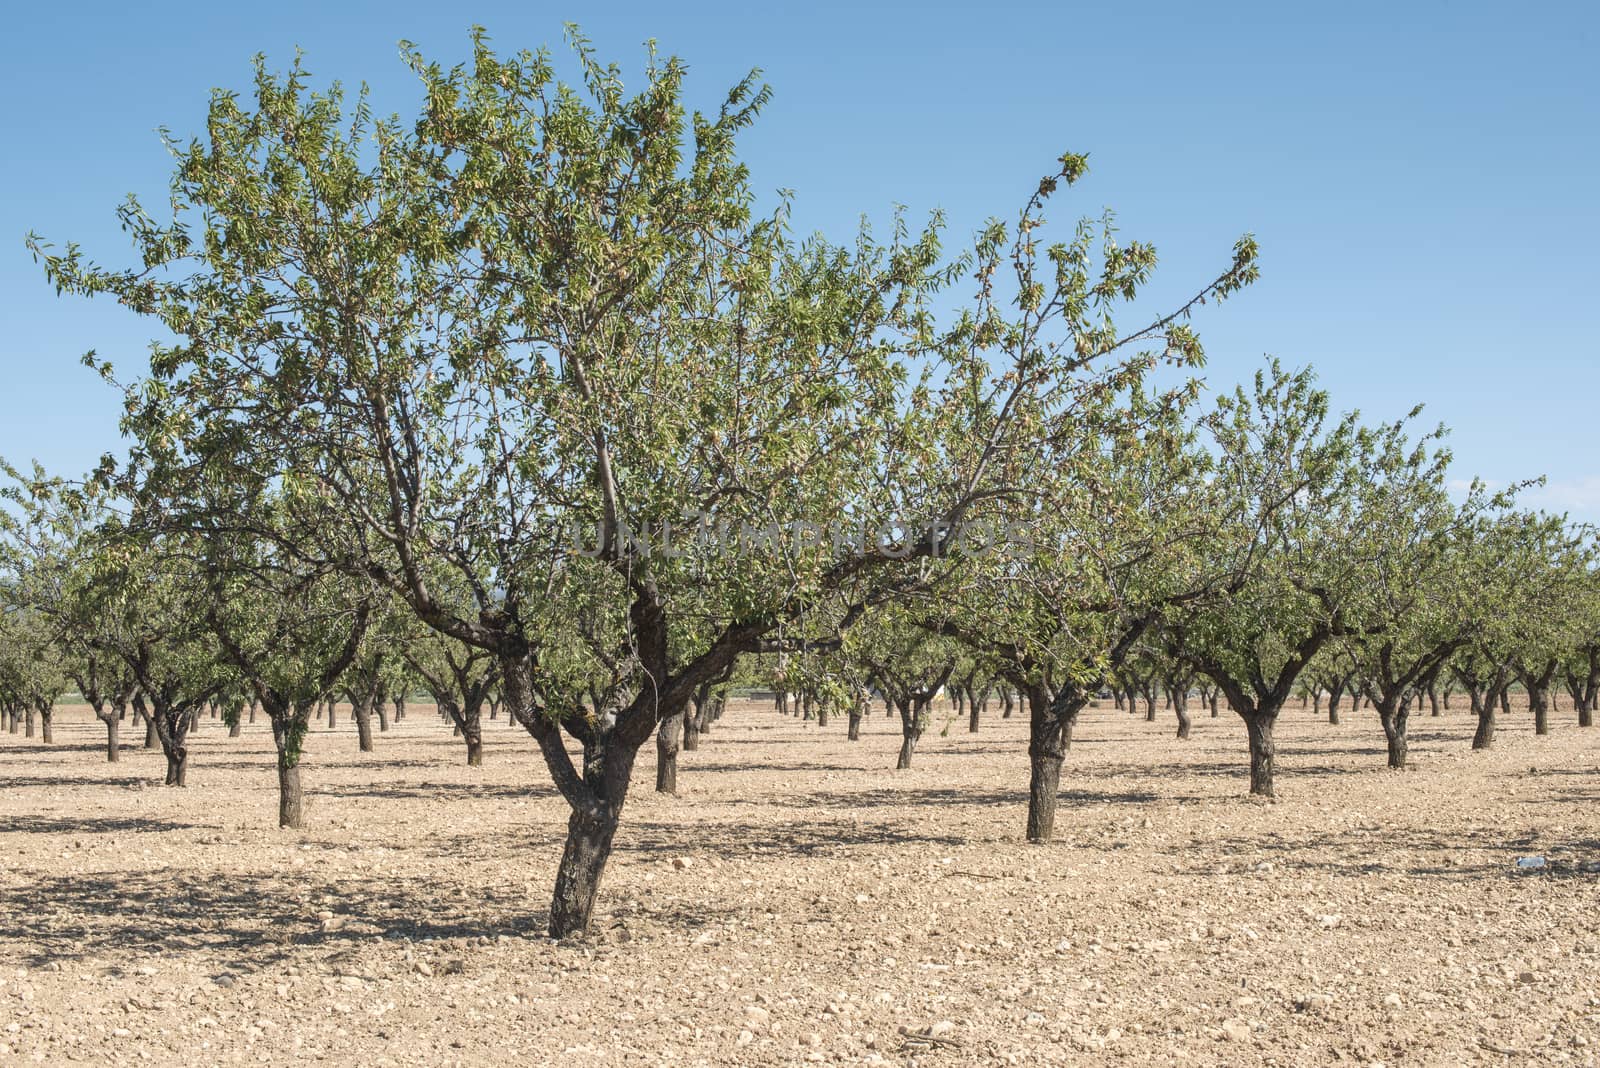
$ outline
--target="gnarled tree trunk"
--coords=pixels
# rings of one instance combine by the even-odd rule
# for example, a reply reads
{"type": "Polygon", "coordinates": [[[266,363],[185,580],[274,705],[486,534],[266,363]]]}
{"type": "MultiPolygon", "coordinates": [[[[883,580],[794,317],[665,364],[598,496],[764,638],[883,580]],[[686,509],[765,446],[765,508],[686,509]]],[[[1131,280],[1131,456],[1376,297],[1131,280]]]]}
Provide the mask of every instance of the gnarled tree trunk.
{"type": "Polygon", "coordinates": [[[677,794],[677,758],[679,753],[684,713],[680,711],[661,720],[656,733],[657,765],[656,788],[658,793],[677,794]]]}
{"type": "Polygon", "coordinates": [[[1250,756],[1250,794],[1270,798],[1275,797],[1274,775],[1275,767],[1275,754],[1274,731],[1276,710],[1267,711],[1259,709],[1253,712],[1240,711],[1246,723],[1250,756]]]}

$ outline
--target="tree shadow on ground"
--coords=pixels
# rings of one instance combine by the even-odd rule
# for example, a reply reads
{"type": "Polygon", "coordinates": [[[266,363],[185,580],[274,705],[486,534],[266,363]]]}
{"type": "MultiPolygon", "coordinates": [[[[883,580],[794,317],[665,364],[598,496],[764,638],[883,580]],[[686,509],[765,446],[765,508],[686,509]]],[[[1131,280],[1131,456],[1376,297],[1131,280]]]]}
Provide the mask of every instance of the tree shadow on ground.
{"type": "MultiPolygon", "coordinates": [[[[1376,828],[1356,828],[1331,829],[1314,835],[1299,834],[1292,838],[1256,835],[1209,839],[1201,867],[1211,867],[1229,857],[1269,857],[1277,870],[1349,876],[1393,875],[1464,882],[1493,878],[1580,878],[1593,881],[1597,877],[1565,859],[1538,870],[1525,871],[1515,868],[1516,858],[1531,854],[1600,853],[1600,842],[1589,841],[1563,846],[1541,845],[1541,834],[1504,834],[1494,841],[1482,831],[1376,828]],[[1498,851],[1499,857],[1470,864],[1453,862],[1455,857],[1487,850],[1498,851]]],[[[1180,862],[1195,860],[1192,848],[1179,844],[1160,851],[1180,862]]],[[[1190,870],[1190,875],[1238,878],[1238,871],[1190,870]]]]}
{"type": "Polygon", "coordinates": [[[855,851],[886,845],[918,845],[959,846],[971,842],[966,836],[886,821],[841,828],[835,823],[819,823],[798,819],[791,822],[701,822],[687,825],[670,821],[642,820],[630,824],[618,841],[618,854],[656,858],[701,853],[722,856],[747,855],[809,857],[844,857],[855,851]]]}
{"type": "Polygon", "coordinates": [[[347,951],[358,944],[398,936],[419,939],[471,938],[544,932],[547,912],[531,908],[505,918],[503,904],[522,904],[521,899],[501,893],[493,902],[482,892],[449,907],[449,916],[433,917],[441,909],[438,877],[322,878],[300,869],[284,876],[229,873],[226,877],[122,871],[112,875],[47,876],[33,879],[28,886],[0,890],[0,908],[9,919],[0,932],[0,956],[32,967],[141,950],[160,956],[188,950],[210,951],[226,959],[229,971],[249,972],[318,950],[347,951]],[[335,911],[357,926],[326,930],[310,902],[335,897],[335,911]]]}
{"type": "Polygon", "coordinates": [[[68,817],[20,815],[7,817],[0,825],[0,832],[46,835],[56,834],[81,835],[143,833],[158,833],[199,830],[221,830],[221,824],[188,823],[150,817],[100,816],[88,815],[68,817]]]}
{"type": "MultiPolygon", "coordinates": [[[[554,787],[548,784],[530,783],[518,784],[462,782],[410,784],[402,783],[332,783],[324,784],[313,780],[307,784],[308,796],[348,798],[372,798],[392,800],[425,800],[439,798],[470,798],[537,801],[557,796],[554,787]]],[[[315,770],[314,765],[307,765],[308,773],[315,770]]]]}
{"type": "Polygon", "coordinates": [[[147,785],[152,781],[151,774],[144,774],[109,776],[82,776],[78,775],[42,776],[0,776],[0,791],[36,787],[55,789],[82,786],[133,788],[147,785]]]}

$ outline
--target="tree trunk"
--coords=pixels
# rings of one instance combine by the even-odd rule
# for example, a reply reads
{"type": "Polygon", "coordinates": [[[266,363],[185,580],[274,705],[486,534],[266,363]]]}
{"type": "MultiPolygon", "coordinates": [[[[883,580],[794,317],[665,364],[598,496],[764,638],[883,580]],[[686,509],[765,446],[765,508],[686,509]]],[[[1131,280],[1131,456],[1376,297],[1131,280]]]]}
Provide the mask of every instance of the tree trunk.
{"type": "MultiPolygon", "coordinates": [[[[357,729],[359,752],[374,752],[374,740],[372,728],[371,704],[370,699],[360,699],[353,702],[352,713],[357,729]]],[[[332,724],[332,705],[330,701],[330,727],[332,724]]]]}
{"type": "Polygon", "coordinates": [[[1174,692],[1173,703],[1177,721],[1177,739],[1186,740],[1190,737],[1191,729],[1191,719],[1187,705],[1187,692],[1174,692]]]}
{"type": "Polygon", "coordinates": [[[561,938],[583,933],[588,927],[604,871],[611,852],[620,814],[616,805],[610,805],[605,814],[592,819],[576,811],[570,816],[567,839],[558,869],[548,927],[550,937],[561,938]]]}
{"type": "Polygon", "coordinates": [[[1058,802],[1060,774],[1064,756],[1030,756],[1030,781],[1026,833],[1027,841],[1039,843],[1051,841],[1053,835],[1053,826],[1058,802]]]}
{"type": "Polygon", "coordinates": [[[1219,699],[1218,694],[1214,691],[1210,696],[1208,700],[1210,714],[1210,718],[1218,718],[1219,712],[1219,699]]]}
{"type": "Polygon", "coordinates": [[[1250,794],[1270,798],[1275,797],[1274,784],[1274,772],[1275,750],[1273,736],[1275,714],[1258,711],[1252,714],[1243,714],[1246,721],[1250,754],[1250,794]]]}
{"type": "Polygon", "coordinates": [[[36,714],[34,709],[30,707],[25,711],[25,721],[24,738],[32,738],[35,734],[35,718],[36,714]]]}
{"type": "Polygon", "coordinates": [[[682,751],[698,751],[703,719],[706,708],[707,700],[702,699],[692,703],[690,708],[686,711],[683,723],[683,735],[681,745],[682,751]]]}
{"type": "Polygon", "coordinates": [[[233,738],[240,737],[242,733],[242,715],[235,717],[230,723],[228,737],[233,738]]]}
{"type": "Polygon", "coordinates": [[[657,763],[656,789],[658,793],[677,794],[677,761],[683,724],[684,712],[678,712],[661,720],[656,733],[657,763]]]}
{"type": "Polygon", "coordinates": [[[144,749],[154,749],[159,747],[159,735],[153,718],[148,715],[144,715],[145,731],[144,749]]]}
{"type": "Polygon", "coordinates": [[[107,736],[106,758],[108,762],[120,762],[120,740],[119,736],[120,728],[119,718],[115,711],[100,717],[106,726],[107,736]]]}
{"type": "Polygon", "coordinates": [[[1030,697],[1030,738],[1029,742],[1030,780],[1026,833],[1027,841],[1039,843],[1051,841],[1058,800],[1060,773],[1065,754],[1067,728],[1061,719],[1052,713],[1051,702],[1043,693],[1032,693],[1030,697]]]}
{"type": "Polygon", "coordinates": [[[1588,728],[1593,726],[1594,697],[1590,696],[1578,704],[1578,726],[1582,728],[1588,728]]]}
{"type": "Polygon", "coordinates": [[[968,733],[979,733],[981,712],[980,704],[975,695],[968,695],[968,733]]]}
{"type": "Polygon", "coordinates": [[[1548,735],[1550,731],[1549,724],[1548,692],[1542,687],[1531,687],[1528,692],[1530,705],[1534,718],[1536,735],[1548,735]]]}
{"type": "Polygon", "coordinates": [[[388,712],[386,702],[379,700],[374,704],[374,711],[378,719],[379,729],[380,733],[387,732],[390,728],[390,721],[388,712]]]}
{"type": "Polygon", "coordinates": [[[924,729],[919,703],[907,702],[901,705],[900,713],[902,724],[902,742],[896,765],[896,770],[905,770],[911,768],[914,751],[924,729]]]}
{"type": "Polygon", "coordinates": [[[165,785],[180,787],[186,786],[186,778],[188,755],[187,746],[178,745],[166,754],[167,765],[165,785]]]}
{"type": "Polygon", "coordinates": [[[281,753],[278,765],[278,777],[280,794],[279,817],[279,827],[286,829],[302,829],[304,816],[303,791],[300,768],[298,763],[290,764],[281,753]]]}
{"type": "Polygon", "coordinates": [[[829,710],[827,702],[819,698],[816,704],[816,718],[819,728],[827,728],[829,720],[829,710]]]}
{"type": "Polygon", "coordinates": [[[1496,715],[1499,695],[1491,691],[1485,700],[1478,701],[1476,693],[1474,695],[1478,721],[1471,748],[1475,750],[1486,750],[1492,748],[1496,725],[1496,715]]]}
{"type": "Polygon", "coordinates": [[[42,741],[46,744],[53,744],[53,707],[45,706],[40,709],[40,718],[42,730],[42,741]]]}
{"type": "Polygon", "coordinates": [[[859,711],[851,711],[848,715],[848,725],[847,740],[852,741],[858,741],[860,736],[860,727],[862,716],[859,711]]]}
{"type": "Polygon", "coordinates": [[[1339,725],[1340,721],[1339,705],[1343,695],[1343,686],[1330,689],[1328,709],[1328,724],[1333,725],[1339,725]]]}
{"type": "Polygon", "coordinates": [[[1386,739],[1388,768],[1402,770],[1406,767],[1407,749],[1407,732],[1410,702],[1406,695],[1397,700],[1391,699],[1380,702],[1378,709],[1380,719],[1386,739]]]}

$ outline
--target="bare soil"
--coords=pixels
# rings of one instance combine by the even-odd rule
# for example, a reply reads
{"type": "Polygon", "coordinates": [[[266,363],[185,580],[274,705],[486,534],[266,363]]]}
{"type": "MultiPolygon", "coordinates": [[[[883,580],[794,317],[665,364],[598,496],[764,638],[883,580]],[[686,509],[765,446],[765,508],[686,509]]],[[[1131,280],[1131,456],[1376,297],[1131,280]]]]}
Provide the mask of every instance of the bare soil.
{"type": "Polygon", "coordinates": [[[1247,800],[1244,728],[1235,715],[1197,716],[1192,740],[1176,741],[1170,712],[1153,724],[1103,705],[1086,713],[1067,763],[1055,844],[1025,843],[1026,722],[991,713],[976,736],[960,720],[928,731],[909,772],[892,773],[899,729],[878,710],[852,745],[840,717],[825,730],[737,702],[698,751],[681,755],[680,796],[656,796],[646,746],[589,939],[555,944],[541,933],[567,816],[528,737],[500,721],[489,724],[485,765],[466,768],[463,745],[422,705],[362,755],[347,717],[307,742],[308,830],[278,832],[271,739],[263,722],[234,739],[214,720],[195,734],[188,789],[162,788],[160,752],[127,747],[119,764],[104,762],[102,727],[79,707],[59,710],[54,747],[0,734],[0,1063],[669,1064],[1055,1064],[1106,1060],[1242,1064],[1595,1062],[1600,1048],[1600,730],[1579,730],[1565,703],[1550,737],[1535,737],[1523,711],[1504,718],[1494,751],[1470,752],[1472,716],[1458,708],[1413,722],[1412,771],[1388,772],[1375,714],[1346,712],[1342,727],[1295,707],[1279,721],[1278,802],[1247,800]]]}

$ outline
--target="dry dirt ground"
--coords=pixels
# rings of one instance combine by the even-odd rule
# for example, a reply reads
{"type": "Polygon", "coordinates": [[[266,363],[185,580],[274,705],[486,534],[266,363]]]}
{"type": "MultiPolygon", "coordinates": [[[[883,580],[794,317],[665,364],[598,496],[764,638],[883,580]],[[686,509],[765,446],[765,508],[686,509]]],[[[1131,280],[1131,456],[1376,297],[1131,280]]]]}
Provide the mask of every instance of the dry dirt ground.
{"type": "Polygon", "coordinates": [[[1065,770],[1056,844],[1024,843],[1025,724],[992,716],[979,734],[929,732],[910,772],[892,773],[897,726],[875,714],[860,741],[737,703],[698,752],[683,755],[679,797],[653,794],[653,752],[645,750],[589,940],[556,944],[541,935],[565,817],[527,736],[494,722],[484,767],[467,769],[460,744],[422,706],[362,755],[347,721],[308,742],[309,827],[301,834],[275,830],[275,778],[264,724],[233,740],[213,721],[199,730],[187,790],[162,788],[160,753],[133,749],[105,764],[99,725],[76,707],[61,710],[53,748],[0,734],[0,1063],[652,1064],[1040,1064],[1100,1061],[1278,1064],[1595,1063],[1600,1044],[1600,794],[1600,730],[1579,730],[1565,704],[1549,737],[1534,737],[1522,712],[1508,718],[1492,753],[1469,752],[1470,716],[1461,710],[1414,721],[1413,771],[1387,772],[1373,713],[1351,714],[1336,728],[1295,707],[1279,722],[1279,802],[1247,801],[1242,723],[1200,717],[1190,742],[1172,739],[1170,712],[1151,724],[1104,706],[1086,714],[1065,770]],[[1518,873],[1518,857],[1547,857],[1545,870],[1518,873]]]}

